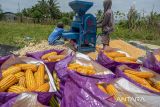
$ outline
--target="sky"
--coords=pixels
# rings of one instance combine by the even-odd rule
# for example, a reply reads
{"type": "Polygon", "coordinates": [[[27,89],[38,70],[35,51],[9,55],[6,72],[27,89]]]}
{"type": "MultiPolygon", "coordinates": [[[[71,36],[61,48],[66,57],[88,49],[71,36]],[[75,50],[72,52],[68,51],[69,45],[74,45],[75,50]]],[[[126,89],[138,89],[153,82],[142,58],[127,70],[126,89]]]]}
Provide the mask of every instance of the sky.
{"type": "MultiPolygon", "coordinates": [[[[112,9],[114,10],[112,11],[117,11],[117,10],[121,11],[125,13],[127,13],[130,7],[134,2],[132,1],[135,1],[135,6],[139,13],[140,12],[145,12],[143,13],[147,14],[153,10],[160,13],[160,0],[112,0],[113,4],[112,9]]],[[[37,3],[37,0],[0,0],[0,3],[4,12],[12,12],[16,13],[18,10],[18,4],[19,2],[20,10],[24,8],[28,8],[32,6],[37,3]]],[[[103,9],[103,0],[84,0],[86,1],[90,1],[94,2],[94,6],[88,11],[95,14],[97,10],[102,9],[103,9]]],[[[74,0],[58,0],[61,11],[67,12],[72,10],[71,9],[68,5],[68,3],[69,1],[73,1],[74,0]]]]}

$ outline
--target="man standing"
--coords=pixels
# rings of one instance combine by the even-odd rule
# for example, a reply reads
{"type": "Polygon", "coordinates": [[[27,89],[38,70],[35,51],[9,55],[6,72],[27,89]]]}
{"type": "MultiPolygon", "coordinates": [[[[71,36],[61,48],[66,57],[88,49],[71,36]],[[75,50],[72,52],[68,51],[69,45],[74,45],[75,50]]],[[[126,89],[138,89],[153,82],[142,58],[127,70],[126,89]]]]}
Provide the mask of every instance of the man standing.
{"type": "Polygon", "coordinates": [[[113,33],[114,27],[113,29],[114,25],[114,22],[113,11],[111,10],[112,2],[111,0],[104,0],[103,4],[104,8],[104,12],[103,19],[99,22],[97,23],[97,27],[103,28],[102,29],[102,33],[101,38],[102,36],[102,41],[101,41],[103,45],[103,49],[107,46],[109,46],[110,39],[109,35],[110,35],[112,31],[113,33]]]}

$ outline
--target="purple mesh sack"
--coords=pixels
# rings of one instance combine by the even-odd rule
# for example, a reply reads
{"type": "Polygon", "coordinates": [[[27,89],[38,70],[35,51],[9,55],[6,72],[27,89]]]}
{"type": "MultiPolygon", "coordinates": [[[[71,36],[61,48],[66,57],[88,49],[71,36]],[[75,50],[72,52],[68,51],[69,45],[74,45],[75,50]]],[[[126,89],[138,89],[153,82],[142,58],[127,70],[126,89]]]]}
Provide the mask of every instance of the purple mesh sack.
{"type": "Polygon", "coordinates": [[[101,51],[100,51],[98,55],[97,62],[104,66],[105,67],[113,71],[115,71],[116,67],[116,66],[120,65],[124,65],[124,64],[132,68],[137,68],[142,64],[138,63],[127,63],[117,62],[113,60],[108,57],[101,51]]]}
{"type": "Polygon", "coordinates": [[[25,54],[29,57],[31,57],[44,62],[47,66],[51,73],[52,71],[53,73],[55,66],[55,64],[58,62],[47,62],[41,59],[42,56],[48,53],[52,52],[56,52],[59,54],[57,55],[64,54],[66,55],[68,53],[64,53],[67,51],[65,50],[59,50],[51,49],[53,50],[40,51],[41,52],[29,53],[25,54]]]}
{"type": "MultiPolygon", "coordinates": [[[[42,105],[40,106],[43,107],[49,106],[49,104],[51,97],[55,95],[56,89],[53,81],[52,74],[51,75],[47,67],[45,66],[47,74],[48,74],[50,81],[50,88],[49,92],[38,92],[26,93],[18,94],[5,92],[1,92],[0,95],[0,106],[3,107],[13,107],[13,105],[21,106],[19,105],[21,104],[25,104],[22,106],[28,107],[32,107],[30,106],[37,107],[38,105],[42,105]]],[[[0,69],[2,70],[5,69],[14,64],[21,63],[31,63],[38,64],[43,63],[32,58],[26,57],[22,57],[10,56],[9,58],[7,57],[0,58],[1,60],[2,58],[1,62],[3,59],[3,62],[0,69]],[[5,60],[6,59],[8,60],[5,60]]],[[[2,76],[2,72],[0,72],[0,73],[2,76]]]]}
{"type": "Polygon", "coordinates": [[[61,104],[61,107],[126,107],[121,103],[116,101],[108,95],[104,93],[100,90],[98,88],[96,84],[98,82],[101,80],[101,81],[108,82],[114,79],[115,77],[115,76],[111,74],[107,75],[104,75],[102,79],[102,76],[101,79],[95,78],[86,77],[79,75],[75,73],[70,72],[68,76],[68,78],[65,83],[64,89],[63,96],[61,104]]]}
{"type": "Polygon", "coordinates": [[[143,66],[157,72],[158,73],[160,73],[160,63],[155,57],[155,55],[159,54],[160,56],[160,49],[156,49],[158,50],[153,50],[155,51],[151,52],[148,51],[145,58],[143,60],[143,66]]]}
{"type": "MultiPolygon", "coordinates": [[[[116,72],[115,72],[118,77],[122,77],[126,79],[137,86],[151,93],[152,93],[160,95],[160,92],[156,92],[147,88],[136,82],[124,74],[123,70],[127,68],[128,70],[129,68],[129,67],[125,65],[120,65],[122,66],[118,66],[116,69],[116,72]]],[[[155,74],[154,72],[149,70],[150,69],[142,68],[143,69],[140,68],[139,70],[146,69],[144,70],[149,71],[153,73],[157,76],[160,78],[160,74],[159,76],[156,72],[155,74]]]]}

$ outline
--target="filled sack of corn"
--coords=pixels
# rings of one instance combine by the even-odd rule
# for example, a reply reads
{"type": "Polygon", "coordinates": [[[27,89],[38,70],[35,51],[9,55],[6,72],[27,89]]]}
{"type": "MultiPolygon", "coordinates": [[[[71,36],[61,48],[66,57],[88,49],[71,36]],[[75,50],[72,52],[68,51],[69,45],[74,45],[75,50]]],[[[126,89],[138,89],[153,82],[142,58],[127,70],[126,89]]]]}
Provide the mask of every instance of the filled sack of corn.
{"type": "Polygon", "coordinates": [[[149,69],[142,67],[141,67],[138,69],[133,69],[125,65],[121,65],[123,66],[118,66],[116,70],[116,72],[117,76],[122,77],[126,79],[134,84],[139,87],[151,93],[153,93],[159,95],[160,95],[160,75],[157,73],[149,69]]]}
{"type": "Polygon", "coordinates": [[[46,64],[48,68],[51,72],[52,73],[54,69],[56,63],[61,60],[65,58],[70,52],[71,54],[71,50],[69,49],[62,50],[58,50],[52,49],[52,50],[38,51],[40,52],[31,53],[27,53],[27,56],[30,57],[34,58],[38,60],[42,61],[46,64]]]}
{"type": "Polygon", "coordinates": [[[0,81],[0,99],[0,106],[3,107],[42,107],[49,106],[50,104],[50,100],[54,95],[54,94],[56,91],[56,89],[52,75],[45,64],[42,62],[32,58],[28,57],[19,57],[11,56],[9,59],[4,62],[1,66],[0,72],[1,76],[0,81]]]}
{"type": "Polygon", "coordinates": [[[156,49],[158,50],[154,50],[153,52],[149,52],[148,50],[146,57],[144,57],[143,62],[143,66],[157,72],[158,73],[160,73],[160,49],[156,49]]]}
{"type": "Polygon", "coordinates": [[[111,71],[110,71],[104,67],[99,64],[95,61],[91,59],[86,55],[81,53],[77,53],[75,54],[70,54],[69,56],[62,60],[57,63],[56,64],[55,69],[57,73],[59,78],[62,79],[64,79],[68,73],[69,72],[75,72],[82,75],[87,76],[93,76],[107,74],[109,73],[110,75],[111,71]]]}
{"type": "Polygon", "coordinates": [[[103,92],[103,94],[111,95],[109,96],[114,99],[116,101],[118,101],[125,105],[127,107],[155,107],[159,106],[160,94],[156,93],[149,92],[149,91],[138,86],[126,79],[127,78],[119,77],[121,78],[116,78],[113,80],[109,82],[100,81],[97,83],[97,87],[103,92]]]}
{"type": "Polygon", "coordinates": [[[125,64],[126,65],[132,68],[138,68],[141,64],[141,62],[137,59],[132,57],[131,58],[129,54],[123,51],[113,48],[108,47],[104,50],[102,50],[99,52],[97,60],[98,62],[99,63],[105,67],[111,69],[113,71],[115,70],[116,66],[125,64]]]}
{"type": "Polygon", "coordinates": [[[99,78],[105,74],[113,74],[112,72],[96,62],[88,57],[88,56],[81,53],[78,53],[74,54],[70,54],[69,56],[62,60],[57,63],[56,64],[55,68],[55,72],[53,72],[53,78],[54,78],[57,89],[61,92],[59,93],[63,93],[62,88],[63,88],[65,83],[68,78],[68,74],[73,72],[79,75],[81,75],[85,77],[86,76],[92,78],[99,78]]]}
{"type": "Polygon", "coordinates": [[[126,106],[118,101],[117,101],[112,98],[111,98],[109,94],[105,94],[104,92],[99,89],[98,88],[96,83],[100,82],[100,80],[104,82],[108,82],[113,80],[115,77],[116,76],[112,74],[104,75],[99,78],[91,78],[86,76],[78,75],[78,74],[74,72],[70,72],[68,75],[68,79],[67,79],[63,88],[63,95],[61,103],[61,107],[124,107],[126,106]]]}

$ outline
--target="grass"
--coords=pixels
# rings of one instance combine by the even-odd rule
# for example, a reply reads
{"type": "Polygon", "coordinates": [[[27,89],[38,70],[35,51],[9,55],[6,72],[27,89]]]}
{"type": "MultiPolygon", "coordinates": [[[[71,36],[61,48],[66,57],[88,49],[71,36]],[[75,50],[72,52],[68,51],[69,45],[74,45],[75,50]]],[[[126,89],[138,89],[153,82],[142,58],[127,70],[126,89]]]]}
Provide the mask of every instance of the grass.
{"type": "MultiPolygon", "coordinates": [[[[49,34],[51,33],[55,26],[53,25],[49,25],[33,24],[15,23],[0,22],[0,44],[4,44],[19,47],[23,47],[29,43],[32,42],[37,43],[41,41],[42,40],[47,40],[49,34]]],[[[115,31],[112,33],[111,38],[113,39],[117,39],[132,40],[136,40],[143,41],[143,42],[155,44],[160,45],[160,33],[157,32],[152,29],[148,29],[144,28],[133,29],[132,31],[119,25],[116,25],[115,27],[115,31]]],[[[98,31],[99,34],[101,32],[99,28],[98,31]]],[[[69,26],[65,27],[68,28],[68,27],[69,26]]]]}
{"type": "Polygon", "coordinates": [[[27,44],[27,43],[32,41],[33,42],[40,42],[38,41],[43,40],[46,39],[47,41],[48,36],[52,31],[54,27],[53,25],[48,25],[32,24],[16,23],[10,23],[4,22],[0,22],[0,44],[3,44],[15,46],[22,47],[27,44]]]}

